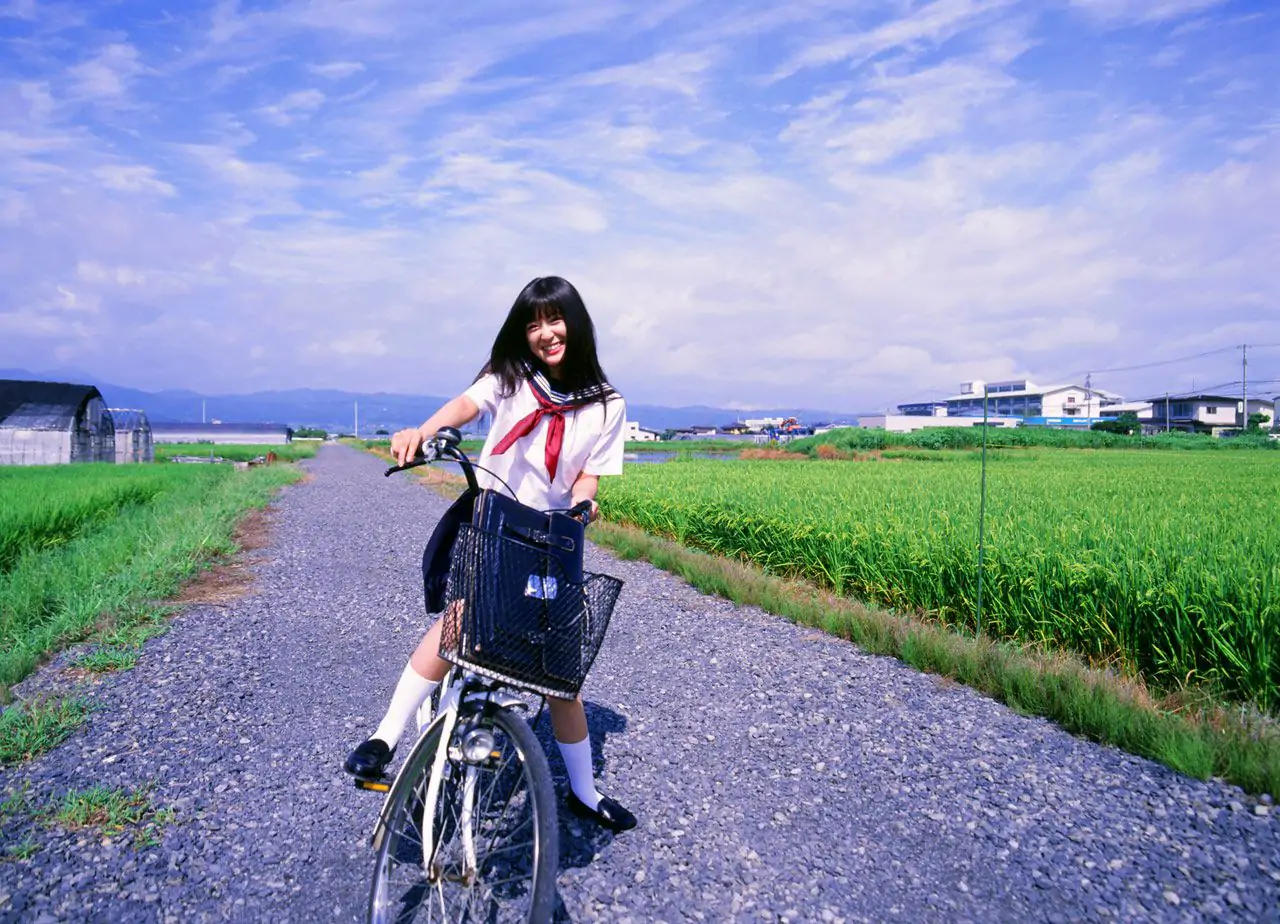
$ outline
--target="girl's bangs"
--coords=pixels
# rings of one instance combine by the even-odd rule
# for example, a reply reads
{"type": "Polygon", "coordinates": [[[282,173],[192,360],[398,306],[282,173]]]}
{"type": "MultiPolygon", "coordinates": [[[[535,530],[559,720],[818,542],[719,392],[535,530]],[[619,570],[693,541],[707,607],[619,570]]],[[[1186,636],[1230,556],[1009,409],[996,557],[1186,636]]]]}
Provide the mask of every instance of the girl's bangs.
{"type": "Polygon", "coordinates": [[[555,299],[545,298],[547,299],[531,299],[527,311],[527,316],[524,320],[525,324],[563,319],[564,315],[562,308],[555,299]]]}

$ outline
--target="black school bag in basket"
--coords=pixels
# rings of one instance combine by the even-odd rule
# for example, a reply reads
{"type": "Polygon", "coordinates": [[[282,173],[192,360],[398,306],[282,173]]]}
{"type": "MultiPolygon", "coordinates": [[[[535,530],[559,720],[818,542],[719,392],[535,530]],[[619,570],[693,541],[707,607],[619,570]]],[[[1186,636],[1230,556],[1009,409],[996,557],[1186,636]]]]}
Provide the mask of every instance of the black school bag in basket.
{"type": "Polygon", "coordinates": [[[447,593],[449,607],[442,633],[441,654],[460,665],[550,695],[575,696],[600,648],[622,582],[609,576],[583,572],[583,523],[560,513],[544,513],[488,489],[477,495],[470,524],[460,526],[454,546],[447,593]]]}

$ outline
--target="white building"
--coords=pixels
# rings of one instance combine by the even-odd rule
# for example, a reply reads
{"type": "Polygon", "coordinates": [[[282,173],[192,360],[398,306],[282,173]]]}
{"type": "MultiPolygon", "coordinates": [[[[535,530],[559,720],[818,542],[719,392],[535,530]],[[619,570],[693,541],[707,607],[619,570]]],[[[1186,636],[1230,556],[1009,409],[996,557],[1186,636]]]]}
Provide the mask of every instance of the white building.
{"type": "Polygon", "coordinates": [[[659,441],[660,435],[655,431],[641,427],[638,421],[626,420],[626,433],[625,437],[626,441],[659,441]]]}
{"type": "MultiPolygon", "coordinates": [[[[980,426],[983,422],[981,415],[974,417],[956,417],[895,414],[897,415],[869,416],[859,418],[858,427],[865,429],[883,429],[890,432],[906,433],[932,427],[965,427],[980,426]]],[[[988,416],[987,425],[995,427],[1011,428],[1019,426],[1024,420],[1020,417],[1004,417],[988,416]]]]}
{"type": "Polygon", "coordinates": [[[1155,413],[1152,403],[1148,401],[1126,402],[1117,401],[1113,403],[1105,404],[1100,411],[1100,416],[1108,418],[1117,418],[1126,413],[1132,413],[1141,421],[1151,421],[1155,413]]]}
{"type": "Polygon", "coordinates": [[[152,422],[151,427],[154,443],[206,443],[226,445],[275,445],[286,444],[292,441],[292,429],[282,424],[244,423],[172,423],[152,422]]]}
{"type": "Polygon", "coordinates": [[[960,394],[946,398],[946,416],[982,416],[984,404],[984,389],[987,414],[994,416],[1009,416],[1025,418],[1059,418],[1078,417],[1088,419],[1100,416],[1103,405],[1121,400],[1118,395],[1100,390],[1072,384],[1039,386],[1029,380],[1020,379],[987,383],[979,380],[962,384],[960,394]]]}

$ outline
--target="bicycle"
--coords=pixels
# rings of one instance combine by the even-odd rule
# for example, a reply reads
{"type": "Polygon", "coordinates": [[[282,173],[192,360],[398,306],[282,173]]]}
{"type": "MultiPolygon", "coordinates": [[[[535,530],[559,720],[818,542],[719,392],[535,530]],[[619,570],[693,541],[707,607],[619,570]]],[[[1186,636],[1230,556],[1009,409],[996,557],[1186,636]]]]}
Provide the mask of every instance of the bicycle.
{"type": "MultiPolygon", "coordinates": [[[[452,558],[439,653],[453,665],[418,719],[419,737],[391,782],[356,779],[357,788],[387,793],[370,841],[377,854],[367,916],[373,924],[414,921],[551,921],[558,863],[558,820],[550,766],[531,725],[525,718],[530,704],[517,693],[574,697],[600,648],[622,581],[605,575],[566,573],[559,563],[565,553],[581,557],[581,545],[555,531],[525,528],[508,537],[473,525],[460,527],[452,558]]],[[[474,464],[461,450],[457,431],[447,427],[426,443],[420,457],[387,470],[386,475],[443,459],[459,463],[470,489],[479,493],[474,464]]],[[[561,513],[587,519],[589,501],[561,513]]]]}

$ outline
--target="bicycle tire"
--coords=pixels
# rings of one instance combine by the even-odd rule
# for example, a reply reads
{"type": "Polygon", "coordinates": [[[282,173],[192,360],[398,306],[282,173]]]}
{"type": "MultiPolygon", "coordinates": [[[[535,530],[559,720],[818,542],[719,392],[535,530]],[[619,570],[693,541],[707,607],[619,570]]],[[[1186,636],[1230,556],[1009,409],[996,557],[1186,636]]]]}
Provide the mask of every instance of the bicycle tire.
{"type": "Polygon", "coordinates": [[[492,785],[477,790],[473,837],[490,848],[478,857],[478,881],[471,884],[459,881],[449,860],[460,844],[461,778],[468,764],[448,758],[434,814],[434,825],[440,845],[433,866],[439,874],[427,872],[422,856],[423,798],[441,738],[441,723],[437,720],[412,750],[387,802],[386,827],[379,844],[367,915],[371,924],[421,922],[444,924],[475,921],[538,924],[550,923],[555,905],[559,851],[554,789],[547,757],[528,723],[509,709],[500,709],[477,723],[495,736],[495,750],[503,755],[489,775],[492,785]],[[528,839],[506,844],[527,828],[528,839]],[[503,802],[496,820],[493,812],[497,799],[503,802]]]}

